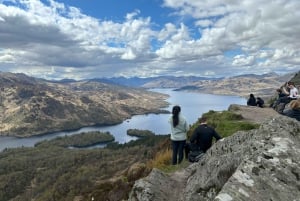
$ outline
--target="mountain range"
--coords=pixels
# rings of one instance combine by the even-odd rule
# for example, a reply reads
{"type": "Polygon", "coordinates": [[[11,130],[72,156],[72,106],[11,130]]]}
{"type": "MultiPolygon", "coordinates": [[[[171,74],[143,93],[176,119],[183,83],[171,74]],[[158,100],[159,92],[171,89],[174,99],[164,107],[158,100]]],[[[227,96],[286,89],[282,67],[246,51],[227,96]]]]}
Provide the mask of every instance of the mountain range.
{"type": "Polygon", "coordinates": [[[247,97],[251,92],[257,96],[268,97],[274,95],[276,89],[280,87],[283,83],[292,79],[299,85],[300,84],[299,77],[300,73],[283,75],[272,73],[261,75],[250,74],[226,78],[210,78],[191,76],[182,77],[164,76],[149,78],[140,78],[136,77],[128,78],[121,77],[111,78],[97,78],[78,81],[70,79],[56,81],[52,81],[31,77],[24,74],[17,74],[0,72],[0,118],[1,122],[0,129],[0,135],[10,135],[22,137],[36,135],[65,130],[71,130],[80,128],[85,126],[102,125],[110,125],[120,123],[133,115],[139,114],[167,112],[160,109],[169,106],[166,101],[167,95],[157,93],[146,90],[152,88],[173,88],[176,90],[180,90],[212,94],[233,95],[247,97]]]}
{"type": "Polygon", "coordinates": [[[176,77],[172,76],[163,76],[148,78],[142,78],[134,77],[130,78],[120,77],[106,78],[96,79],[96,80],[104,82],[117,84],[134,87],[151,88],[175,88],[176,90],[180,90],[197,92],[213,94],[226,95],[233,95],[245,97],[249,96],[250,92],[258,96],[268,97],[274,94],[277,88],[280,88],[281,85],[292,78],[296,74],[289,74],[281,75],[274,73],[268,73],[262,75],[248,74],[237,76],[230,77],[212,78],[189,76],[176,77]]]}

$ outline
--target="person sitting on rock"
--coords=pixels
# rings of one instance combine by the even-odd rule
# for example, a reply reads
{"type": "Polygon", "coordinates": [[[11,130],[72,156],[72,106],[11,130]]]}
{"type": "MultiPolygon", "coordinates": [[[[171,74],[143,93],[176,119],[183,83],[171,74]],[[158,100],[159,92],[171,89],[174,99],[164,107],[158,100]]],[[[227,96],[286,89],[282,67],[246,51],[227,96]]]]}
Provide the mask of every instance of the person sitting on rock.
{"type": "Polygon", "coordinates": [[[254,94],[251,93],[248,100],[247,101],[247,105],[250,106],[256,106],[256,99],[254,95],[254,94]]]}
{"type": "MultiPolygon", "coordinates": [[[[289,82],[288,85],[289,91],[285,91],[286,94],[288,94],[289,103],[291,100],[296,100],[298,97],[298,89],[296,88],[294,83],[293,82],[289,82]]],[[[283,89],[285,89],[284,87],[283,89]]]]}
{"type": "Polygon", "coordinates": [[[278,98],[281,98],[287,96],[287,94],[283,93],[282,88],[281,90],[280,88],[276,90],[278,94],[278,98]]]}
{"type": "Polygon", "coordinates": [[[264,100],[262,98],[258,97],[257,96],[256,104],[257,106],[263,108],[264,104],[264,100]]]}
{"type": "Polygon", "coordinates": [[[287,91],[286,87],[284,87],[282,89],[283,93],[287,95],[285,96],[281,98],[280,98],[279,102],[281,103],[285,103],[286,104],[293,100],[296,100],[298,96],[298,89],[296,88],[294,83],[293,82],[288,82],[287,84],[288,89],[287,91]]]}
{"type": "Polygon", "coordinates": [[[287,86],[289,90],[286,89],[286,87],[282,87],[283,94],[284,93],[288,95],[287,96],[282,97],[276,102],[276,106],[280,106],[279,108],[275,108],[278,112],[282,114],[284,109],[286,105],[287,104],[291,102],[292,100],[296,100],[298,97],[298,90],[293,82],[287,82],[286,86],[287,86]]]}
{"type": "Polygon", "coordinates": [[[212,143],[212,139],[215,138],[216,140],[217,141],[223,138],[215,131],[215,129],[207,125],[207,120],[205,117],[201,117],[199,121],[200,123],[196,129],[194,131],[190,139],[191,144],[196,143],[204,153],[211,147],[212,143]]]}
{"type": "Polygon", "coordinates": [[[290,108],[286,110],[283,111],[283,115],[285,115],[289,117],[297,119],[299,122],[300,120],[300,99],[298,100],[292,100],[289,105],[290,108]]]}
{"type": "Polygon", "coordinates": [[[283,93],[282,89],[280,88],[276,90],[277,94],[277,98],[274,102],[274,103],[271,104],[271,106],[273,109],[277,109],[275,108],[279,105],[281,98],[283,98],[287,96],[287,94],[283,93]]]}

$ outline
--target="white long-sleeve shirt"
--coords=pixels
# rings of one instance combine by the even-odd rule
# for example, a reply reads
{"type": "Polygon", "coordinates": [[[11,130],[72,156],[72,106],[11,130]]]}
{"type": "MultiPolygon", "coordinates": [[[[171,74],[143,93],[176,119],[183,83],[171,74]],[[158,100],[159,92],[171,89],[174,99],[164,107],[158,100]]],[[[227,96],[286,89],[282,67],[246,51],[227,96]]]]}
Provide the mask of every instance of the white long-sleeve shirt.
{"type": "Polygon", "coordinates": [[[297,98],[298,96],[298,89],[295,87],[291,89],[290,92],[289,97],[292,98],[297,98]]]}

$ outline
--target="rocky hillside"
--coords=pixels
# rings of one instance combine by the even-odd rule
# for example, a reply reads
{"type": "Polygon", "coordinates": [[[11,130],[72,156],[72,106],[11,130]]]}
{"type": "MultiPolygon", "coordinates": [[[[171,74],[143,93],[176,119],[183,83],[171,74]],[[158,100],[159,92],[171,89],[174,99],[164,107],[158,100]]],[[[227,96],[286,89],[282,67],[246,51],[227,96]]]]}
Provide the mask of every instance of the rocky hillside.
{"type": "Polygon", "coordinates": [[[284,201],[288,200],[299,201],[300,194],[300,122],[295,120],[278,114],[273,116],[271,108],[264,108],[250,107],[234,105],[229,109],[245,115],[247,112],[246,108],[254,109],[254,112],[246,115],[248,119],[262,123],[259,129],[243,132],[238,132],[215,143],[211,148],[198,163],[194,163],[185,169],[172,173],[168,174],[155,169],[146,177],[135,182],[129,198],[130,201],[160,201],[164,200],[183,201],[209,200],[222,201],[235,201],[239,200],[260,201],[270,200],[277,201],[284,201]],[[264,112],[264,120],[255,118],[264,112]],[[265,115],[267,109],[268,115],[265,115]]]}
{"type": "MultiPolygon", "coordinates": [[[[280,87],[284,83],[292,78],[294,74],[279,75],[274,73],[270,73],[261,75],[248,74],[237,76],[230,77],[226,78],[221,78],[209,79],[204,77],[186,76],[179,77],[169,76],[163,76],[151,78],[113,78],[103,79],[107,82],[111,82],[129,86],[137,86],[147,88],[175,88],[178,90],[191,91],[211,94],[232,95],[248,97],[251,92],[257,96],[266,97],[270,97],[276,93],[276,89],[280,87]]],[[[300,85],[300,81],[294,82],[298,85],[300,85]]]]}
{"type": "Polygon", "coordinates": [[[218,80],[206,80],[194,82],[192,85],[181,88],[180,90],[184,90],[195,91],[203,93],[215,94],[234,95],[240,96],[248,98],[250,93],[254,93],[256,97],[259,96],[264,98],[272,96],[281,85],[287,81],[289,81],[293,75],[280,76],[276,74],[272,74],[258,75],[245,75],[233,77],[226,78],[218,80]]]}
{"type": "Polygon", "coordinates": [[[147,91],[141,89],[124,87],[116,85],[98,82],[88,81],[75,82],[75,81],[56,83],[27,76],[23,74],[4,73],[0,73],[0,118],[1,122],[0,127],[0,135],[13,135],[22,137],[27,136],[63,130],[77,129],[84,126],[99,125],[106,125],[119,123],[135,114],[142,114],[156,112],[163,112],[159,109],[167,106],[166,95],[147,91]]]}

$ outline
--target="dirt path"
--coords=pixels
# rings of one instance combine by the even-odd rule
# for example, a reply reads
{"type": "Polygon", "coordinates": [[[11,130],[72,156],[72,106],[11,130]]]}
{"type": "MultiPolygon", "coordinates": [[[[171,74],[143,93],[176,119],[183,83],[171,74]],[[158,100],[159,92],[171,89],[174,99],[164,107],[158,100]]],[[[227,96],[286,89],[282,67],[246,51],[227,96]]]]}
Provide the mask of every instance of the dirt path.
{"type": "Polygon", "coordinates": [[[190,164],[188,167],[184,168],[170,174],[169,173],[170,178],[173,182],[175,184],[175,188],[171,191],[174,192],[170,195],[169,200],[179,201],[184,200],[184,196],[183,192],[186,186],[187,181],[189,177],[192,173],[194,169],[192,166],[194,166],[197,164],[190,164]]]}

